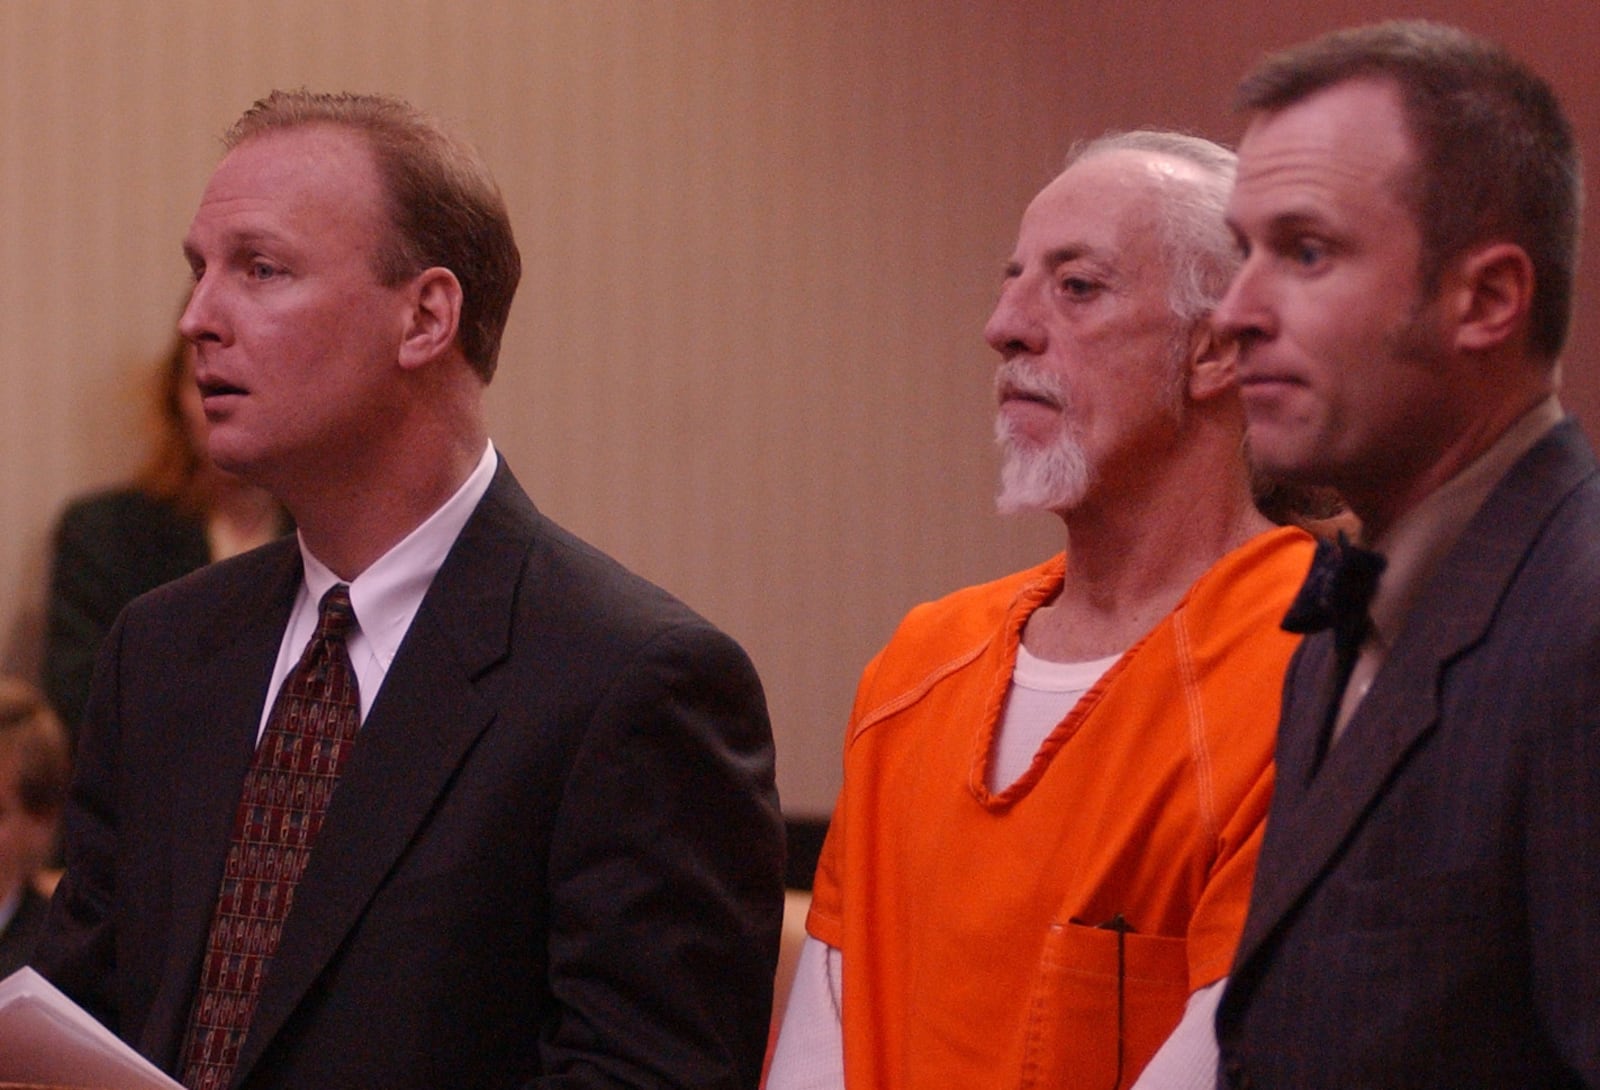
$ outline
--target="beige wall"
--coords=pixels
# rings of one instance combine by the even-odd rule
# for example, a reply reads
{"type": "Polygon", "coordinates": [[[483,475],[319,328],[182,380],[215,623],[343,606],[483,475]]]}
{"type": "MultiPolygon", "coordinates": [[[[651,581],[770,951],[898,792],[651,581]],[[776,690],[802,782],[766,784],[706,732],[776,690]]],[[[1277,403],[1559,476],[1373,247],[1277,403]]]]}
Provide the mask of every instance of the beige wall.
{"type": "MultiPolygon", "coordinates": [[[[1018,214],[1074,137],[1146,122],[1234,137],[1228,88],[1254,55],[1326,27],[1395,12],[1393,3],[1320,0],[1313,15],[1275,0],[1090,3],[1085,0],[528,0],[279,0],[0,0],[0,606],[21,633],[38,607],[49,523],[66,496],[125,476],[139,456],[138,379],[167,336],[186,278],[177,247],[227,123],[261,92],[284,85],[397,91],[455,123],[482,147],[505,188],[528,266],[491,399],[496,440],[544,509],[695,604],[747,644],[770,689],[786,805],[797,812],[826,812],[837,785],[838,738],[858,669],[913,602],[1040,558],[1058,545],[1050,519],[1002,521],[990,514],[988,355],[979,335],[1018,214]]],[[[1600,7],[1589,2],[1407,4],[1501,36],[1557,82],[1592,149],[1600,145],[1600,7]]],[[[1600,320],[1584,313],[1574,342],[1571,404],[1600,420],[1600,320]]],[[[11,663],[27,669],[27,639],[11,640],[11,663]]]]}

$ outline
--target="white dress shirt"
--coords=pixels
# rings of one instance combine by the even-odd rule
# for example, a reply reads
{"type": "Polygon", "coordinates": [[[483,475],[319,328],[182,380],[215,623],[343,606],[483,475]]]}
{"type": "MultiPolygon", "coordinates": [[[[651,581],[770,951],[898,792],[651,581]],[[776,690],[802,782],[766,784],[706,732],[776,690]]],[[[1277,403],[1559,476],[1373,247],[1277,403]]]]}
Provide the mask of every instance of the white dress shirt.
{"type": "MultiPolygon", "coordinates": [[[[363,723],[432,581],[460,533],[490,485],[498,462],[494,447],[490,442],[476,467],[461,486],[439,509],[348,584],[356,624],[345,639],[357,682],[363,723]]],[[[257,739],[264,730],[280,687],[299,660],[316,629],[321,597],[341,580],[308,550],[302,537],[299,542],[305,573],[286,627],[259,724],[257,739]]]]}

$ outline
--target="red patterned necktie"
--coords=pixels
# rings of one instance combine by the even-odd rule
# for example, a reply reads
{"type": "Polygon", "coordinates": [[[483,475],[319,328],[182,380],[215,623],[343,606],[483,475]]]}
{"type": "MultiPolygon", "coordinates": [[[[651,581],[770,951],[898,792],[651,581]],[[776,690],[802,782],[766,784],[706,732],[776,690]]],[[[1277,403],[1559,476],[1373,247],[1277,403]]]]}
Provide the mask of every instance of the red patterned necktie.
{"type": "Polygon", "coordinates": [[[244,785],[184,1047],[184,1085],[192,1090],[220,1090],[229,1083],[302,873],[309,858],[345,757],[353,746],[360,718],[358,687],[345,644],[346,633],[355,622],[347,585],[332,587],[321,600],[317,629],[298,663],[282,684],[244,785]]]}

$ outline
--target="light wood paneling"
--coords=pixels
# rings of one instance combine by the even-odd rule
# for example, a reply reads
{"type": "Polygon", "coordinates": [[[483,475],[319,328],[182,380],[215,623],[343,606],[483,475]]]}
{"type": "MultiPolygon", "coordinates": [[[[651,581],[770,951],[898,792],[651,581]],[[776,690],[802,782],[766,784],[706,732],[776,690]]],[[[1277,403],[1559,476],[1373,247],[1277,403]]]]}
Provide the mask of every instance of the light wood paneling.
{"type": "MultiPolygon", "coordinates": [[[[139,458],[139,379],[168,336],[186,277],[177,247],[228,122],[271,86],[392,90],[443,116],[482,146],[507,194],[528,266],[490,402],[497,441],[544,509],[693,603],[747,644],[770,689],[785,800],[793,811],[826,812],[837,787],[838,741],[857,671],[914,602],[1033,561],[1059,546],[1051,519],[1002,521],[991,514],[989,355],[979,335],[1022,205],[1049,178],[1070,140],[1116,126],[1156,122],[1232,137],[1228,89],[1255,54],[1332,25],[1392,12],[1389,3],[1323,0],[1314,11],[1267,0],[1093,5],[1077,0],[638,0],[0,0],[0,515],[0,587],[19,634],[38,606],[47,527],[68,495],[122,478],[139,458]]],[[[1413,4],[1501,36],[1558,82],[1594,146],[1599,32],[1592,3],[1413,4]]],[[[1573,403],[1595,418],[1600,386],[1588,368],[1600,331],[1585,312],[1574,348],[1573,403]]],[[[11,640],[12,665],[28,669],[27,640],[11,640]]]]}

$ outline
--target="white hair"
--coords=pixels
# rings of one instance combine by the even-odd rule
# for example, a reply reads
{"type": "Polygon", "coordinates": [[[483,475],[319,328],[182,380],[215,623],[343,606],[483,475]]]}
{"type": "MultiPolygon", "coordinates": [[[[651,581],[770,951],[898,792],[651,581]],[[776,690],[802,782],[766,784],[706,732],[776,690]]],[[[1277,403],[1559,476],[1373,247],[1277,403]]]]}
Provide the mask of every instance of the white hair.
{"type": "Polygon", "coordinates": [[[1169,269],[1169,302],[1176,317],[1188,324],[1211,312],[1224,294],[1241,261],[1237,245],[1223,218],[1235,178],[1237,157],[1230,149],[1204,138],[1165,130],[1142,129],[1108,134],[1073,146],[1066,160],[1066,168],[1093,156],[1118,151],[1143,152],[1176,160],[1196,168],[1196,172],[1162,176],[1157,195],[1162,245],[1169,269]]]}

